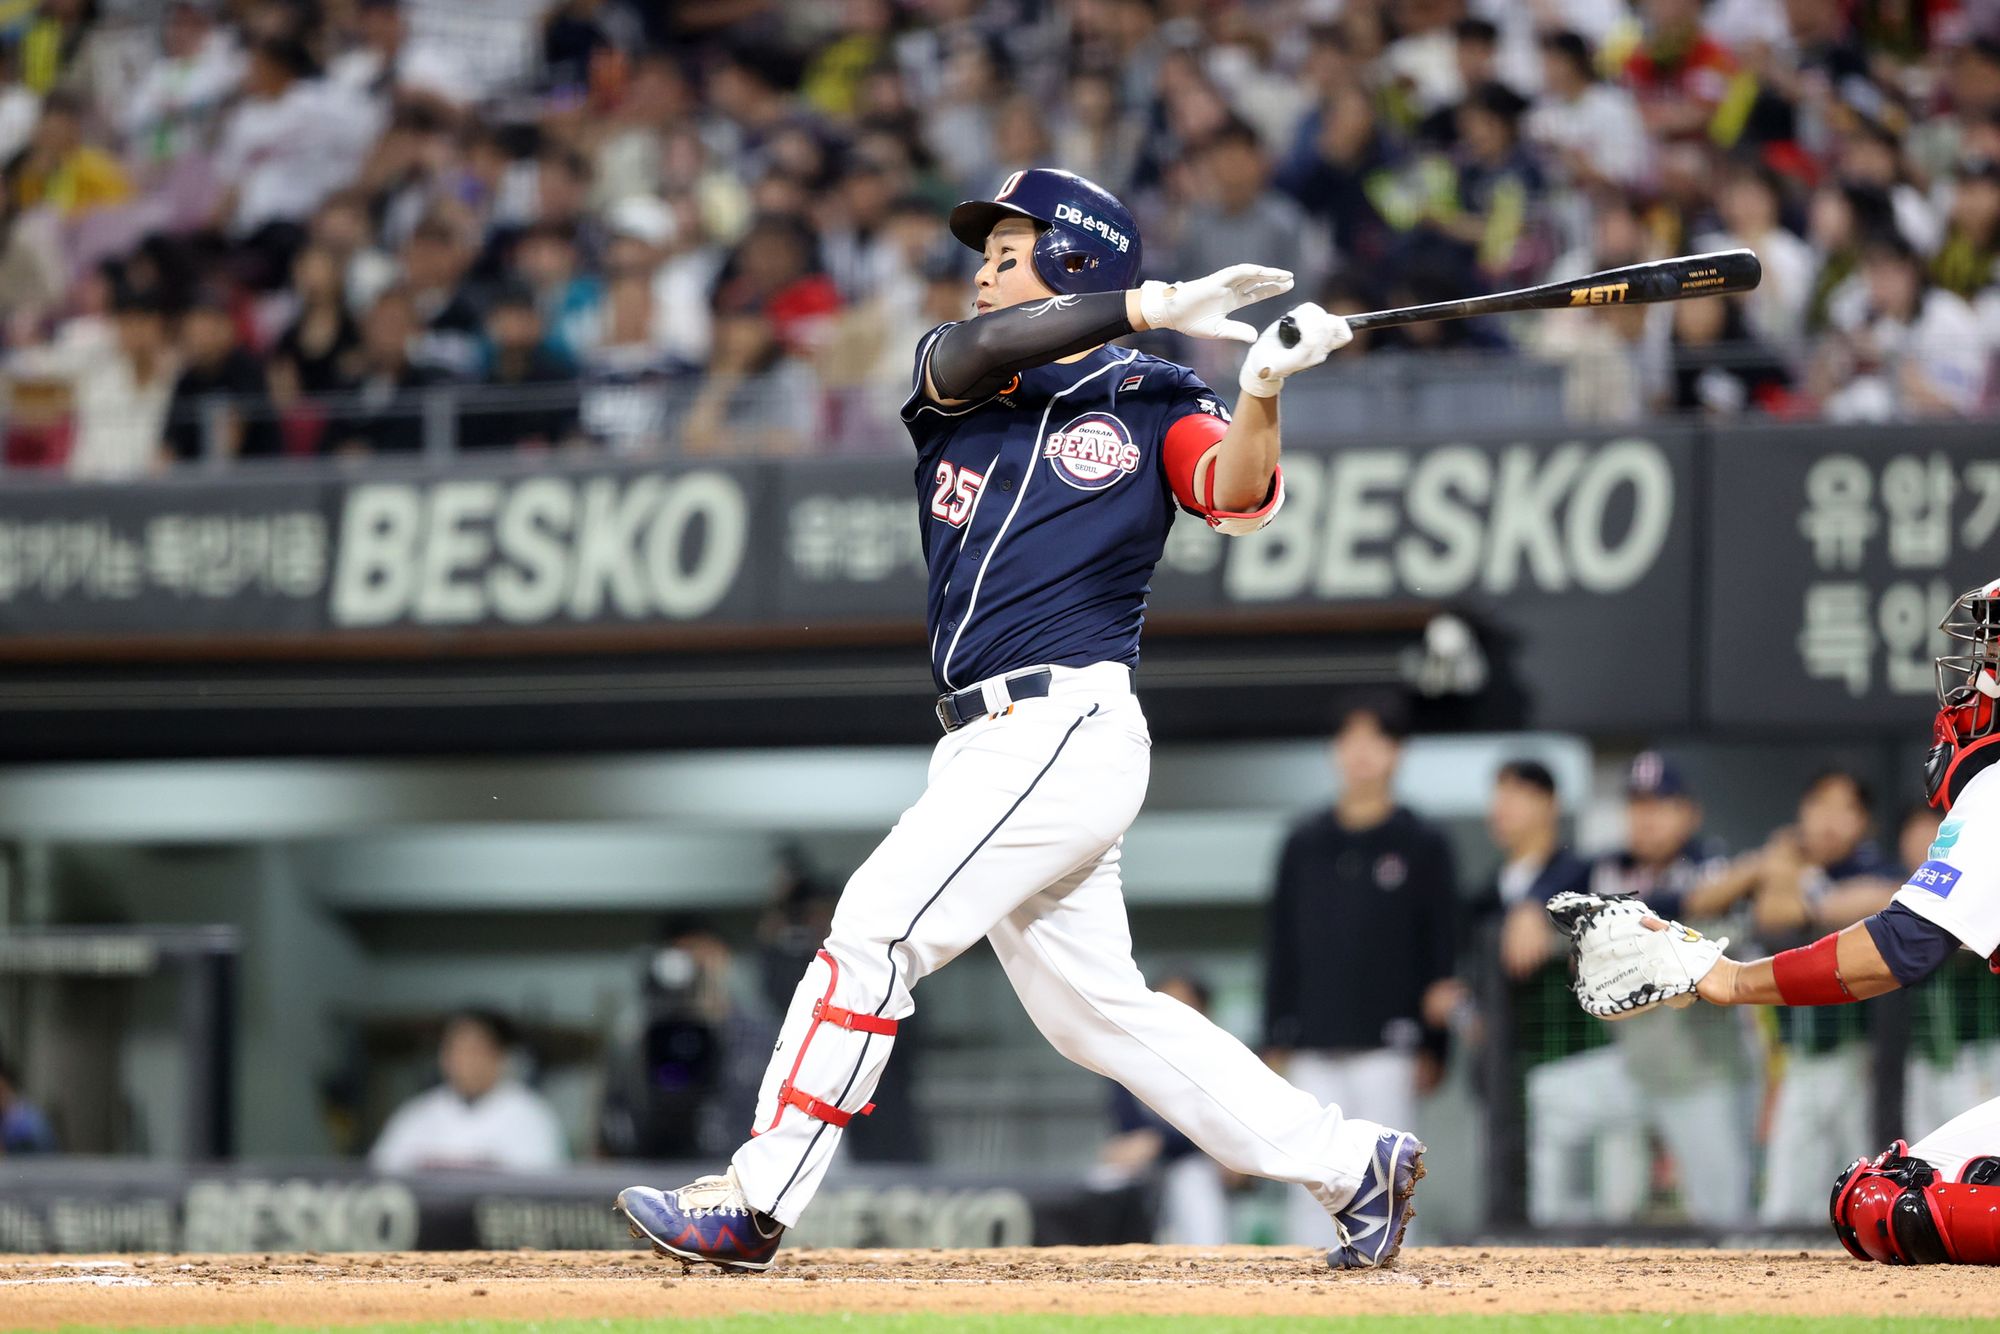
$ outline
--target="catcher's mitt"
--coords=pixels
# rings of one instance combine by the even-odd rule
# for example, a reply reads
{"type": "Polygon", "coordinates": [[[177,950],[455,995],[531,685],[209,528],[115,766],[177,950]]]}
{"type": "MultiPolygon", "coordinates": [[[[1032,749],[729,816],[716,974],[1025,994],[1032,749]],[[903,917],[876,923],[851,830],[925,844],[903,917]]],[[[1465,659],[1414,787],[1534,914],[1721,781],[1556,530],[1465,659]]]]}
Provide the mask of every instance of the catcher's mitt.
{"type": "Polygon", "coordinates": [[[1668,921],[1664,931],[1643,926],[1644,919],[1657,916],[1636,898],[1608,897],[1586,892],[1566,892],[1553,896],[1547,905],[1550,915],[1570,938],[1577,975],[1574,990],[1584,1010],[1597,1017],[1617,1021],[1665,1004],[1678,1009],[1694,1003],[1697,984],[1713,967],[1729,940],[1712,940],[1676,922],[1668,921]]]}

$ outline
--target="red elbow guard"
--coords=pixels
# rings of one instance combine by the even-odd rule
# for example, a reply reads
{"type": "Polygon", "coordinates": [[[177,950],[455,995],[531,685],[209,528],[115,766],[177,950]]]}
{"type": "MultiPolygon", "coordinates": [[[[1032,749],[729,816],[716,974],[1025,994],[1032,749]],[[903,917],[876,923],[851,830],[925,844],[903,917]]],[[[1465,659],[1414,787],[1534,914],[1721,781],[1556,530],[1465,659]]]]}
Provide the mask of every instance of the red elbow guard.
{"type": "Polygon", "coordinates": [[[1838,932],[1826,936],[1810,945],[1785,951],[1772,959],[1774,982],[1784,1005],[1796,1007],[1838,1004],[1856,1000],[1840,975],[1837,958],[1838,932]]]}

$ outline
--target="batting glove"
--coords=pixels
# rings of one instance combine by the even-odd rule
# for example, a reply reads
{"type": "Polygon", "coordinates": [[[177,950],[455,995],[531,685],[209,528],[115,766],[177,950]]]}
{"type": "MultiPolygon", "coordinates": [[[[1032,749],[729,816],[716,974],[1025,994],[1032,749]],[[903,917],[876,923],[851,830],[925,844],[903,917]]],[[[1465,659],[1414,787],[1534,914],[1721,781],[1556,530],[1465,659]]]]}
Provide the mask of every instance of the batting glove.
{"type": "Polygon", "coordinates": [[[1197,279],[1173,283],[1146,281],[1140,287],[1140,312],[1147,325],[1156,329],[1169,329],[1195,337],[1228,339],[1251,344],[1258,335],[1251,325],[1226,318],[1232,310],[1285,293],[1293,287],[1293,275],[1290,271],[1241,263],[1197,279]]]}
{"type": "Polygon", "coordinates": [[[1345,319],[1309,302],[1297,306],[1264,330],[1248,351],[1239,376],[1239,386],[1244,394],[1262,398],[1276,397],[1287,377],[1320,364],[1329,354],[1351,341],[1352,334],[1345,319]]]}

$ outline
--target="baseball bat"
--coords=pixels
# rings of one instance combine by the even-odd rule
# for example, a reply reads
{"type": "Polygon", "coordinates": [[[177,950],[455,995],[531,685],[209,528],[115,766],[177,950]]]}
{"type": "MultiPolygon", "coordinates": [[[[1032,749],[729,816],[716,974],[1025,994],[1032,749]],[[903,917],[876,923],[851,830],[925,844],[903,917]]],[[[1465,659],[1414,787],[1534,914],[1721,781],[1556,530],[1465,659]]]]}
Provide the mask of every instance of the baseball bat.
{"type": "MultiPolygon", "coordinates": [[[[1658,260],[1615,268],[1571,280],[1482,296],[1347,315],[1349,329],[1356,331],[1524,310],[1565,308],[1614,304],[1646,304],[1749,291],[1760,285],[1761,263],[1750,249],[1738,249],[1658,260]]],[[[1279,338],[1286,347],[1297,344],[1297,324],[1288,316],[1280,322],[1279,338]]]]}

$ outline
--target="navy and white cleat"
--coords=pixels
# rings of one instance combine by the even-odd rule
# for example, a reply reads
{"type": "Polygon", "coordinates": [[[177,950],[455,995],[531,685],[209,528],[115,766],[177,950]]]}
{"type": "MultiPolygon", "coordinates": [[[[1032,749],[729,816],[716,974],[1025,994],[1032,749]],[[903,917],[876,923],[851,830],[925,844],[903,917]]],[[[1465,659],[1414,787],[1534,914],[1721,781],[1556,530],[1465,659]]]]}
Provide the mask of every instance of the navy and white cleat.
{"type": "Polygon", "coordinates": [[[1371,1160],[1353,1199],[1334,1215],[1340,1243],[1326,1254],[1329,1266],[1336,1269],[1375,1268],[1394,1259],[1401,1247],[1406,1229],[1415,1212],[1413,1199],[1416,1183],[1425,1176],[1424,1145],[1408,1132],[1386,1131],[1379,1137],[1371,1160]]]}
{"type": "Polygon", "coordinates": [[[639,1186],[620,1191],[614,1208],[629,1222],[632,1237],[649,1240],[656,1253],[691,1263],[705,1263],[736,1270],[761,1271],[770,1268],[784,1231],[783,1225],[750,1207],[732,1169],[724,1175],[703,1177],[675,1191],[639,1186]]]}

